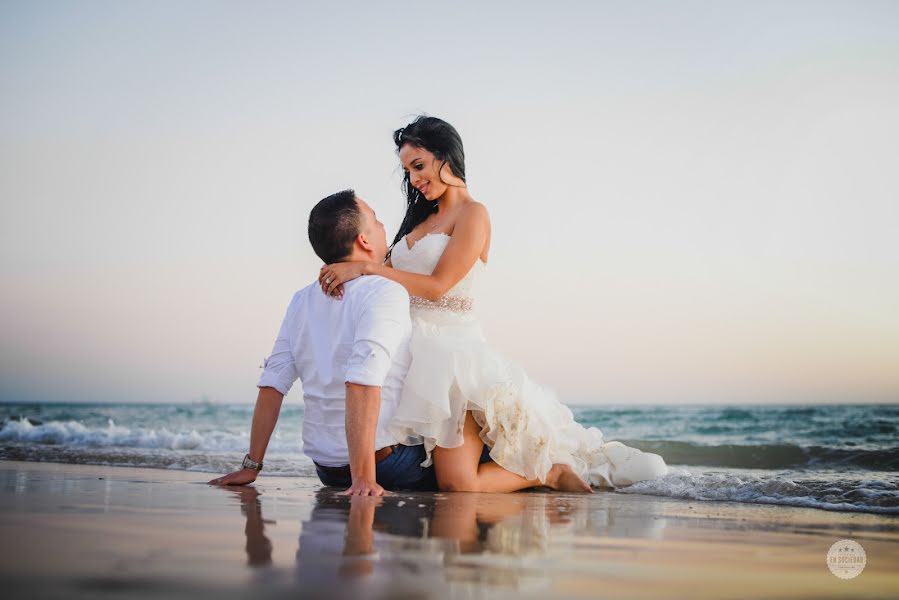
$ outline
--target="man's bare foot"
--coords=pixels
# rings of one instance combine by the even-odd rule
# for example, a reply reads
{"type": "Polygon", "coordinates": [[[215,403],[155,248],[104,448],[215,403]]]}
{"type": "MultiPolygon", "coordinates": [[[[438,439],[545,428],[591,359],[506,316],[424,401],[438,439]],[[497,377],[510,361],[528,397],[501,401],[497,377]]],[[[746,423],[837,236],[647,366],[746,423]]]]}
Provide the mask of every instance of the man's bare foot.
{"type": "Polygon", "coordinates": [[[564,464],[555,464],[547,474],[546,485],[554,490],[558,491],[578,493],[593,493],[591,486],[575,473],[573,469],[569,466],[564,464]]]}

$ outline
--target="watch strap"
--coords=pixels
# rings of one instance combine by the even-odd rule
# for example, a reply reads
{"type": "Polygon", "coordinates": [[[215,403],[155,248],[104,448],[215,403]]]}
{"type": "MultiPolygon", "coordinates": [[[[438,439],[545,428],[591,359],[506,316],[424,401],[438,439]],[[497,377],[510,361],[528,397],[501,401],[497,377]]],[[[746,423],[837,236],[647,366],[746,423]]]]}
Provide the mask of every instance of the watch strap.
{"type": "Polygon", "coordinates": [[[263,467],[263,463],[254,461],[250,457],[248,453],[244,457],[242,464],[243,468],[255,469],[253,470],[261,471],[263,467]]]}

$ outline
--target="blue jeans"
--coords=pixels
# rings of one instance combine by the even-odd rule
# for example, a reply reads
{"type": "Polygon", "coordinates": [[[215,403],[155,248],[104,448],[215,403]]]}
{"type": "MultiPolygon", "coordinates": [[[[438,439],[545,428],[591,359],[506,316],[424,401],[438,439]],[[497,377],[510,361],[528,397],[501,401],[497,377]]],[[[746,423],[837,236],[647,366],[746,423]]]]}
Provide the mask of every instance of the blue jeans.
{"type": "MultiPolygon", "coordinates": [[[[387,490],[396,490],[437,491],[438,487],[433,464],[425,469],[419,465],[427,458],[423,445],[410,446],[398,445],[394,451],[386,458],[376,465],[376,482],[387,490]]],[[[316,471],[321,482],[327,486],[349,488],[352,484],[351,476],[348,467],[345,473],[339,475],[324,470],[316,464],[316,471]]],[[[489,455],[490,448],[485,445],[478,463],[493,462],[489,455]]]]}
{"type": "MultiPolygon", "coordinates": [[[[427,458],[423,445],[410,446],[398,445],[394,451],[382,461],[376,464],[376,479],[378,484],[389,490],[437,491],[437,484],[433,464],[425,469],[419,465],[427,458]]],[[[349,488],[352,484],[351,478],[348,467],[345,473],[337,474],[322,469],[316,464],[316,471],[322,483],[327,486],[349,488]]]]}

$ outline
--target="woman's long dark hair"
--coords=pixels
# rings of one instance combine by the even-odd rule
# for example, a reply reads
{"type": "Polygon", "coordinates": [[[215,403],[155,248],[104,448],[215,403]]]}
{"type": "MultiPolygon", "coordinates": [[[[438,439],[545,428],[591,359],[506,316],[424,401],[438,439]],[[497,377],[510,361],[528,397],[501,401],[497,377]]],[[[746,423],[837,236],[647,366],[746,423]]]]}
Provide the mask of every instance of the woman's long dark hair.
{"type": "MultiPolygon", "coordinates": [[[[442,161],[438,169],[438,174],[445,164],[449,165],[453,175],[465,181],[465,173],[464,152],[461,137],[453,126],[439,118],[422,115],[406,126],[395,131],[393,135],[397,151],[407,144],[424,149],[432,153],[438,161],[442,161]]],[[[404,176],[402,186],[407,202],[406,212],[398,232],[391,246],[391,250],[401,239],[429,216],[439,210],[437,202],[428,201],[410,182],[410,176],[407,170],[404,176]]]]}

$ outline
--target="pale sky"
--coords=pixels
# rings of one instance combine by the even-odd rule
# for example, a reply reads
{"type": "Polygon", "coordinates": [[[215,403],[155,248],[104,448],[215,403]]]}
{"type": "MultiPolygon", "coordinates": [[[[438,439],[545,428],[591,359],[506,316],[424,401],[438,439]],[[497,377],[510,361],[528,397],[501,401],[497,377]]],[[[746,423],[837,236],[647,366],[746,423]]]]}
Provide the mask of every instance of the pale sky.
{"type": "MultiPolygon", "coordinates": [[[[842,2],[396,2],[0,2],[0,324],[0,401],[190,401],[205,395],[217,402],[254,402],[261,360],[269,353],[290,296],[315,278],[320,265],[305,236],[308,211],[323,195],[351,186],[374,207],[393,237],[402,215],[400,172],[390,133],[422,111],[446,119],[458,129],[465,143],[469,189],[491,211],[493,246],[477,304],[490,343],[571,404],[721,402],[899,402],[899,2],[842,2]]],[[[299,384],[288,401],[300,402],[299,384]]]]}

